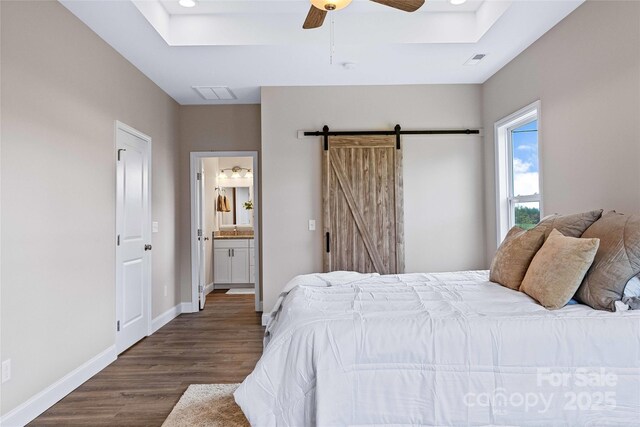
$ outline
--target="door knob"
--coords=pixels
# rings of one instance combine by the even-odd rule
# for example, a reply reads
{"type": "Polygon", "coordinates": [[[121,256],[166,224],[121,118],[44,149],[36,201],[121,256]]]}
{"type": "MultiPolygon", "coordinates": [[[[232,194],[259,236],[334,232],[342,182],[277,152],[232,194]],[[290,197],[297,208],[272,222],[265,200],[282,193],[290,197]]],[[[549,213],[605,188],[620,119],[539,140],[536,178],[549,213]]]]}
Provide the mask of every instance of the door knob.
{"type": "Polygon", "coordinates": [[[204,240],[207,241],[211,239],[209,237],[205,237],[204,240]]]}
{"type": "Polygon", "coordinates": [[[152,245],[150,244],[145,244],[144,249],[145,251],[149,251],[152,250],[152,245]]]}

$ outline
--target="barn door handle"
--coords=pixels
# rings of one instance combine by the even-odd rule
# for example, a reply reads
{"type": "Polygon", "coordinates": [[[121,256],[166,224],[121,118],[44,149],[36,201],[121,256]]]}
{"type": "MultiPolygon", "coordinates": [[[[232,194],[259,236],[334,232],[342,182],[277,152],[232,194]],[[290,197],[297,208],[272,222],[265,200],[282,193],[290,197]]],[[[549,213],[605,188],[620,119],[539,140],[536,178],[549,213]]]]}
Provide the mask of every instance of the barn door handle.
{"type": "Polygon", "coordinates": [[[326,252],[329,253],[330,253],[330,233],[328,232],[326,232],[326,237],[325,235],[326,241],[326,252]]]}

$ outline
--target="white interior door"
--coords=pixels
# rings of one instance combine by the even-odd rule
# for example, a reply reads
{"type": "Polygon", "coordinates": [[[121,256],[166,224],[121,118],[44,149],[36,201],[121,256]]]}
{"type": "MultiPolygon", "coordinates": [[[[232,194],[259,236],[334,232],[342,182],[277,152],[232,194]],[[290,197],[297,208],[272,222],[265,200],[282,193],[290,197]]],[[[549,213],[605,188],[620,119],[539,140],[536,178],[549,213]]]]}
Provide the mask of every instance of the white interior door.
{"type": "Polygon", "coordinates": [[[197,193],[196,197],[197,215],[197,244],[198,282],[198,288],[199,308],[200,310],[204,309],[206,301],[205,292],[206,271],[205,269],[207,260],[205,254],[205,237],[204,233],[205,227],[205,194],[204,163],[202,159],[199,159],[197,177],[197,193]]]}
{"type": "Polygon", "coordinates": [[[150,189],[151,139],[121,123],[116,123],[117,168],[116,217],[116,344],[119,354],[141,339],[148,335],[150,322],[151,238],[150,189]]]}

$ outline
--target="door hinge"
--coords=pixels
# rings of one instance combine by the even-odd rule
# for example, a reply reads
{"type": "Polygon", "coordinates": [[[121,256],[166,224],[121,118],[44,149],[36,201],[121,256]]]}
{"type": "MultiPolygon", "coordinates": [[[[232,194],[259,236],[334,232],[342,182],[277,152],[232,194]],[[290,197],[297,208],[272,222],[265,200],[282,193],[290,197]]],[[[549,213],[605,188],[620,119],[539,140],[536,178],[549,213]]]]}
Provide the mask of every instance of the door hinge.
{"type": "Polygon", "coordinates": [[[197,173],[197,180],[200,181],[201,179],[201,173],[197,173]]]}
{"type": "Polygon", "coordinates": [[[117,246],[121,245],[120,244],[120,235],[117,235],[117,246]]]}
{"type": "Polygon", "coordinates": [[[204,291],[204,287],[201,285],[198,286],[198,291],[199,293],[203,293],[204,291]]]}
{"type": "Polygon", "coordinates": [[[197,231],[197,235],[198,237],[202,237],[203,234],[202,229],[198,229],[197,231]]]}
{"type": "Polygon", "coordinates": [[[119,333],[120,329],[120,322],[118,319],[117,324],[117,330],[119,333]]]}
{"type": "Polygon", "coordinates": [[[117,152],[117,160],[120,161],[121,159],[121,152],[126,151],[126,149],[118,149],[117,152]]]}

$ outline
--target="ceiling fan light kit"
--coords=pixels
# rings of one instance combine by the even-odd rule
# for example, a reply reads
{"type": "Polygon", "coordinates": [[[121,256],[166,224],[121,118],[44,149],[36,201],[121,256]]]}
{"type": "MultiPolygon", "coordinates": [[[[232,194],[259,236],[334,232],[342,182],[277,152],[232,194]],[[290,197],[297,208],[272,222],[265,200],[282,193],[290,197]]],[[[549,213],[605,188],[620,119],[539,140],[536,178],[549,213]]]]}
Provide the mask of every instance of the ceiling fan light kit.
{"type": "Polygon", "coordinates": [[[352,0],[311,0],[312,5],[318,9],[322,10],[331,11],[338,10],[342,9],[350,4],[352,0]]]}
{"type": "MultiPolygon", "coordinates": [[[[352,0],[310,0],[312,5],[303,25],[303,29],[312,29],[321,27],[326,17],[328,11],[336,11],[344,8],[350,4],[352,0]]],[[[425,2],[425,0],[372,0],[370,1],[408,12],[414,12],[420,8],[425,2]]]]}

